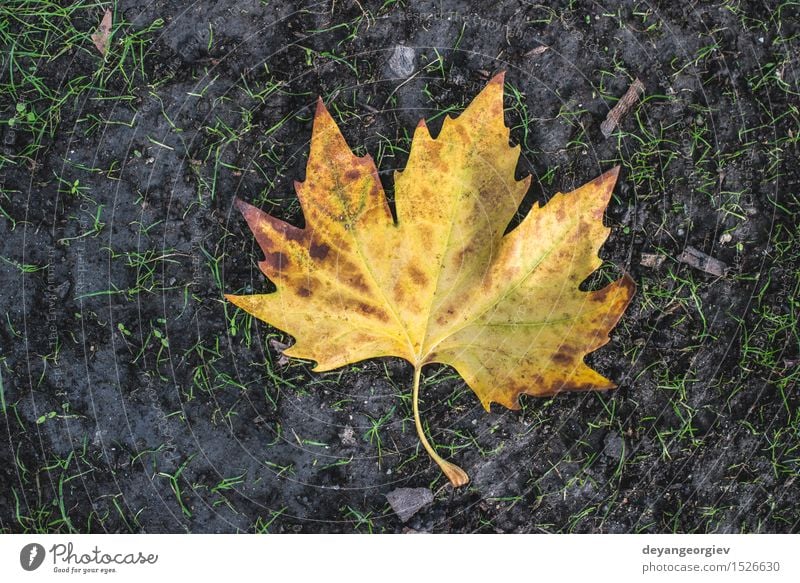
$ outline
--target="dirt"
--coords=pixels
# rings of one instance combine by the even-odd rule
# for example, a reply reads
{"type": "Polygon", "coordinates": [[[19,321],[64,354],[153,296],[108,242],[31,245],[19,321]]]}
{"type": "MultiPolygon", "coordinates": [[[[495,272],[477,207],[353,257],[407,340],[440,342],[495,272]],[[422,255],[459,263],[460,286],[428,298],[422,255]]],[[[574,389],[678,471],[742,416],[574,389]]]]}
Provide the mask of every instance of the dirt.
{"type": "MultiPolygon", "coordinates": [[[[112,38],[105,70],[121,62],[105,83],[64,101],[53,129],[32,156],[19,156],[37,137],[4,124],[2,165],[0,370],[3,396],[0,528],[5,532],[498,532],[797,532],[800,516],[797,313],[800,272],[798,217],[798,8],[778,3],[555,2],[548,8],[521,2],[416,2],[403,6],[344,2],[307,4],[194,1],[119,2],[114,21],[128,24],[112,38]],[[303,220],[291,184],[303,178],[315,98],[322,95],[353,148],[374,155],[390,196],[394,171],[405,166],[410,132],[423,116],[435,134],[448,107],[463,108],[494,72],[507,71],[507,122],[523,150],[517,175],[534,174],[534,184],[521,212],[620,163],[622,172],[605,220],[613,232],[601,252],[607,277],[627,270],[637,282],[637,295],[608,343],[587,361],[620,386],[613,392],[524,399],[523,411],[485,410],[452,369],[426,368],[422,413],[441,452],[471,473],[470,486],[453,491],[418,444],[410,411],[411,367],[398,359],[376,359],[317,375],[306,362],[280,360],[275,345],[292,339],[234,309],[221,294],[274,290],[256,268],[262,256],[233,203],[236,196],[298,226],[303,220]],[[392,512],[385,495],[400,488],[431,488],[435,500],[404,523],[392,512]],[[646,92],[607,140],[599,126],[636,77],[646,92]],[[725,274],[717,277],[677,260],[688,245],[725,264],[725,274]],[[141,57],[116,58],[126,37],[141,33],[141,57]]],[[[67,95],[70,79],[93,78],[104,63],[91,41],[103,10],[76,11],[72,24],[86,36],[38,65],[37,73],[56,95],[67,95]]],[[[14,116],[15,102],[0,103],[4,120],[14,116]]]]}

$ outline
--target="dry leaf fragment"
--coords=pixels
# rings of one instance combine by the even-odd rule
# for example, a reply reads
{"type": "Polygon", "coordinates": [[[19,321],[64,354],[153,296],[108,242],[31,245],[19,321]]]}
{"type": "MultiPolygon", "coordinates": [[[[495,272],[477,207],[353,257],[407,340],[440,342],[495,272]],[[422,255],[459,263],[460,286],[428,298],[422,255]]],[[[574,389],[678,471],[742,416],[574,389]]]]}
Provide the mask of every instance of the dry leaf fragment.
{"type": "Polygon", "coordinates": [[[524,57],[530,57],[537,56],[545,52],[550,48],[546,45],[538,45],[524,54],[524,57]]]}
{"type": "Polygon", "coordinates": [[[503,120],[503,74],[496,75],[457,119],[447,117],[437,138],[432,137],[424,121],[417,125],[406,169],[394,175],[397,221],[392,216],[372,156],[355,157],[320,99],[317,104],[305,181],[294,183],[307,225],[301,230],[240,201],[236,201],[265,256],[259,267],[277,286],[276,293],[225,297],[237,306],[293,336],[297,342],[285,351],[288,356],[316,361],[315,371],[325,371],[377,356],[398,356],[413,363],[412,407],[420,441],[456,487],[469,482],[465,471],[440,457],[425,437],[419,416],[418,399],[422,366],[444,362],[458,371],[488,411],[492,401],[517,410],[520,395],[550,396],[563,391],[612,389],[617,385],[584,364],[583,357],[610,341],[608,336],[633,296],[634,282],[627,275],[598,291],[581,292],[579,285],[602,264],[597,254],[610,230],[601,222],[619,171],[617,167],[570,193],[555,195],[545,206],[535,206],[515,229],[504,234],[529,187],[531,176],[518,181],[513,178],[521,149],[509,146],[509,131],[503,120]]]}
{"type": "Polygon", "coordinates": [[[343,429],[339,434],[340,439],[343,445],[348,446],[353,446],[357,444],[353,427],[349,425],[345,425],[343,429]]]}
{"type": "Polygon", "coordinates": [[[112,13],[111,9],[106,9],[97,31],[91,35],[91,38],[99,52],[103,55],[105,55],[107,51],[109,39],[112,27],[112,13]]]}
{"type": "Polygon", "coordinates": [[[678,258],[679,262],[684,263],[712,275],[719,277],[724,276],[728,266],[722,261],[711,256],[691,246],[687,245],[678,258]]]}
{"type": "Polygon", "coordinates": [[[665,257],[662,255],[651,253],[641,253],[640,265],[646,267],[656,269],[660,268],[664,261],[665,257]]]}
{"type": "Polygon", "coordinates": [[[289,361],[285,354],[285,350],[291,346],[279,341],[273,338],[268,341],[270,346],[278,355],[278,359],[276,364],[280,367],[288,365],[289,361]]]}
{"type": "Polygon", "coordinates": [[[399,518],[404,523],[425,507],[433,503],[434,499],[433,493],[427,488],[398,488],[385,495],[392,509],[399,518]]]}

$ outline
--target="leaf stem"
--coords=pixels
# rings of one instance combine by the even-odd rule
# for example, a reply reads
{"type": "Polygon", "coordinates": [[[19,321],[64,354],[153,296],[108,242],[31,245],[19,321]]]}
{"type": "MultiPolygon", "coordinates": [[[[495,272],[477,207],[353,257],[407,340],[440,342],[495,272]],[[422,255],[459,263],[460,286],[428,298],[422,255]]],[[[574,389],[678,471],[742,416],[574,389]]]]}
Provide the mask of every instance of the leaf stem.
{"type": "Polygon", "coordinates": [[[415,423],[418,436],[423,446],[431,457],[439,466],[454,487],[459,487],[465,485],[469,482],[469,478],[465,471],[458,466],[445,460],[438,455],[427,439],[424,433],[420,418],[418,401],[421,375],[421,365],[415,365],[412,394],[412,405],[415,423]]]}

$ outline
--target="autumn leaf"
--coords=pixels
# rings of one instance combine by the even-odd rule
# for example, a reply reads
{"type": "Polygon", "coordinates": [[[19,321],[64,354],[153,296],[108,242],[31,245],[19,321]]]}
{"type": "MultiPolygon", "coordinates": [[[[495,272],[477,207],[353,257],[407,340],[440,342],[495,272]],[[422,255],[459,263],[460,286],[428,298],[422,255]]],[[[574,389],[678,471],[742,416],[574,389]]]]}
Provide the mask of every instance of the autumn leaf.
{"type": "Polygon", "coordinates": [[[103,55],[107,54],[108,42],[111,34],[112,26],[112,10],[107,8],[96,32],[91,35],[91,38],[96,48],[103,55]]]}
{"type": "Polygon", "coordinates": [[[397,220],[390,210],[372,156],[355,157],[320,99],[317,104],[305,181],[294,183],[306,221],[304,230],[287,224],[239,200],[235,201],[265,254],[259,268],[278,287],[276,293],[225,297],[237,306],[297,339],[285,355],[317,362],[314,371],[325,371],[378,356],[400,356],[414,365],[412,400],[416,427],[422,444],[456,487],[468,483],[467,473],[441,458],[427,440],[420,421],[418,403],[421,370],[426,364],[441,363],[454,367],[488,410],[492,402],[517,410],[520,395],[549,396],[563,391],[612,389],[617,385],[583,363],[584,356],[604,345],[634,293],[634,281],[627,275],[597,291],[581,291],[578,286],[602,264],[597,252],[611,231],[601,222],[619,171],[615,168],[568,194],[557,194],[542,207],[536,205],[515,229],[505,233],[530,184],[530,175],[518,182],[514,177],[520,146],[511,147],[503,116],[503,74],[496,75],[460,116],[446,119],[438,136],[433,138],[423,120],[416,127],[406,168],[394,175],[397,220]]]}

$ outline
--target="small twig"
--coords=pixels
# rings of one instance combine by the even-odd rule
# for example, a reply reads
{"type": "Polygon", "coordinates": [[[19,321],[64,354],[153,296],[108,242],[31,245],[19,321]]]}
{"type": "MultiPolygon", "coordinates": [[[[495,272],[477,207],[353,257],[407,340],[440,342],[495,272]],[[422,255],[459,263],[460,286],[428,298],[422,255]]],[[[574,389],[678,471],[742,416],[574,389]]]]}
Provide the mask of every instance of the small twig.
{"type": "Polygon", "coordinates": [[[391,99],[396,92],[403,86],[409,82],[417,76],[421,71],[416,71],[405,80],[396,87],[394,89],[389,95],[384,103],[384,110],[391,99]]]}
{"type": "Polygon", "coordinates": [[[637,77],[622,98],[617,103],[608,113],[605,120],[601,125],[601,131],[606,139],[610,136],[621,120],[638,100],[645,90],[643,83],[637,77]]]}

